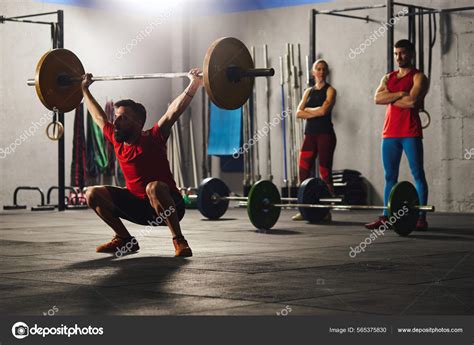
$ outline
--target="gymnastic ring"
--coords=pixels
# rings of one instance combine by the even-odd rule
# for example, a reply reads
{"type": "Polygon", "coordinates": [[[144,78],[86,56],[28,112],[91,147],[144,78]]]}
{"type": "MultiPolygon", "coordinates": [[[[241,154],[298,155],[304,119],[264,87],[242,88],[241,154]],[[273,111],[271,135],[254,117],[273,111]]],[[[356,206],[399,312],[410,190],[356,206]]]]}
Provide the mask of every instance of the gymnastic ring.
{"type": "Polygon", "coordinates": [[[56,141],[61,139],[64,133],[64,127],[62,123],[58,121],[51,121],[46,128],[46,133],[47,137],[51,140],[56,141]],[[49,131],[51,126],[53,126],[53,132],[50,136],[50,131],[49,131]],[[57,133],[56,130],[56,125],[57,127],[57,133]]]}
{"type": "Polygon", "coordinates": [[[428,111],[424,110],[420,110],[419,112],[420,114],[422,113],[426,114],[426,121],[424,124],[422,120],[422,129],[425,129],[430,125],[431,121],[431,117],[428,111]]]}

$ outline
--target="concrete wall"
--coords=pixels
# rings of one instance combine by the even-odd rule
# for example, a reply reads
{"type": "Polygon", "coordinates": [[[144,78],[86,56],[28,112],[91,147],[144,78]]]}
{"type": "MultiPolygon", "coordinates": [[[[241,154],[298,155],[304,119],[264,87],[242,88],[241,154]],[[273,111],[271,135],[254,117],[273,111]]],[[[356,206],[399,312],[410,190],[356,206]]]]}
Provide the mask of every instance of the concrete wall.
{"type": "MultiPolygon", "coordinates": [[[[441,90],[439,119],[440,125],[438,127],[440,152],[439,163],[436,167],[437,173],[434,182],[441,203],[445,209],[464,212],[472,212],[474,208],[473,166],[474,156],[474,105],[473,97],[474,73],[474,60],[473,56],[474,48],[474,11],[469,12],[445,14],[441,16],[441,24],[440,28],[441,36],[441,72],[437,80],[441,90]]],[[[472,5],[472,1],[459,1],[463,4],[456,3],[457,6],[466,5],[472,5]]],[[[450,3],[445,1],[446,6],[450,3]]]]}
{"type": "MultiPolygon", "coordinates": [[[[128,54],[117,59],[117,50],[124,47],[160,13],[117,12],[69,6],[47,5],[34,2],[1,3],[0,12],[8,16],[54,10],[63,7],[66,21],[66,46],[78,54],[89,71],[104,74],[119,74],[156,71],[185,70],[193,66],[201,66],[207,48],[212,41],[223,36],[234,36],[257,49],[257,67],[262,65],[262,46],[265,42],[269,47],[270,65],[276,68],[277,74],[271,81],[271,117],[281,112],[281,105],[278,66],[278,56],[284,55],[286,42],[301,44],[303,56],[309,54],[309,11],[314,6],[301,6],[208,16],[195,16],[190,6],[185,14],[177,10],[128,54]]],[[[430,202],[436,205],[438,210],[472,212],[474,208],[473,177],[471,173],[474,157],[466,161],[463,150],[474,147],[472,136],[473,122],[472,98],[473,12],[443,15],[438,23],[438,38],[434,50],[431,88],[425,103],[432,116],[432,124],[425,132],[425,167],[430,189],[430,202]]],[[[335,156],[334,169],[359,169],[372,185],[370,198],[373,203],[380,203],[383,190],[383,171],[380,158],[380,138],[385,108],[372,103],[373,94],[386,68],[386,37],[379,38],[362,54],[353,59],[349,58],[350,49],[358,47],[380,24],[319,15],[317,27],[318,34],[317,49],[318,56],[327,59],[331,68],[330,81],[338,91],[337,103],[333,113],[338,142],[335,156]]],[[[50,47],[48,27],[9,23],[0,26],[0,36],[2,40],[1,63],[0,102],[1,130],[0,147],[5,148],[46,111],[32,90],[25,85],[25,80],[33,75],[33,69],[40,55],[50,47]]],[[[39,185],[44,188],[56,183],[57,147],[44,136],[42,128],[6,158],[0,160],[1,187],[0,204],[9,204],[14,187],[21,184],[39,185]]],[[[186,80],[98,83],[91,88],[102,105],[107,97],[116,100],[124,97],[137,99],[146,105],[150,115],[146,127],[150,126],[163,113],[167,103],[184,88],[186,80]]],[[[192,115],[198,153],[198,169],[202,162],[201,99],[197,97],[180,123],[184,135],[183,142],[186,152],[190,151],[188,121],[192,115]]],[[[270,132],[274,182],[281,185],[283,172],[281,130],[276,128],[270,132]]],[[[241,192],[242,174],[219,174],[218,159],[213,158],[213,176],[222,176],[235,192],[241,192]]],[[[256,81],[259,122],[260,128],[266,119],[264,81],[262,77],[256,81]]],[[[71,152],[71,132],[73,117],[71,113],[66,119],[66,170],[68,183],[71,152]]],[[[380,3],[375,0],[362,2],[338,1],[334,3],[314,5],[317,10],[380,3]]],[[[385,9],[355,12],[378,21],[385,21],[385,9]]],[[[261,174],[266,175],[266,138],[259,141],[261,174]]],[[[406,38],[406,20],[402,18],[395,28],[395,39],[406,38]]],[[[420,1],[416,4],[439,8],[453,6],[449,1],[420,1]]],[[[405,157],[400,170],[400,179],[412,180],[405,157]]],[[[189,153],[185,158],[186,180],[192,185],[189,153]]],[[[456,1],[456,7],[472,5],[470,1],[456,1]]]]}

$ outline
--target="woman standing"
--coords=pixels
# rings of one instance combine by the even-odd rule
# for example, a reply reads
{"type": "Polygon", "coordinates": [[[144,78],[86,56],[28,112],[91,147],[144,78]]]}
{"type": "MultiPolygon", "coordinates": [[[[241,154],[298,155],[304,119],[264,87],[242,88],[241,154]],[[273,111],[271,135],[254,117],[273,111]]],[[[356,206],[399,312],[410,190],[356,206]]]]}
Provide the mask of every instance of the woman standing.
{"type": "MultiPolygon", "coordinates": [[[[299,164],[299,180],[302,182],[310,177],[312,166],[319,155],[319,170],[321,179],[326,182],[330,192],[334,195],[334,190],[332,182],[332,170],[333,158],[336,145],[336,136],[333,127],[331,112],[336,100],[336,91],[326,80],[329,71],[328,64],[325,60],[319,59],[313,64],[312,71],[315,81],[315,85],[305,91],[296,113],[297,118],[307,120],[305,131],[304,141],[301,150],[299,164]]],[[[291,219],[296,220],[305,220],[299,212],[291,219]]],[[[327,221],[331,220],[331,215],[328,213],[327,221]]]]}

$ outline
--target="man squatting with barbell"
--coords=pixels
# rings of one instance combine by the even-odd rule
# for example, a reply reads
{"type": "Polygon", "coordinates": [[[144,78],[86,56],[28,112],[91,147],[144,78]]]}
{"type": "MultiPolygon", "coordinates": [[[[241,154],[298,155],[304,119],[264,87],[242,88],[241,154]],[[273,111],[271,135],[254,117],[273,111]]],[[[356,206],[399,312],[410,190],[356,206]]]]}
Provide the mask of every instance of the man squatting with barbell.
{"type": "Polygon", "coordinates": [[[170,105],[165,113],[151,129],[143,131],[146,118],[146,111],[143,105],[128,99],[115,103],[115,119],[112,123],[108,121],[104,111],[89,91],[89,86],[93,83],[91,74],[85,74],[81,85],[86,106],[95,122],[102,130],[105,138],[112,143],[126,182],[126,188],[111,186],[96,186],[88,188],[86,194],[87,202],[100,218],[114,230],[115,235],[111,241],[97,247],[96,252],[114,253],[126,246],[129,253],[139,250],[138,242],[127,230],[120,218],[142,225],[157,225],[158,214],[165,214],[164,221],[171,231],[176,256],[187,257],[192,256],[192,252],[181,231],[180,222],[185,212],[184,202],[173,178],[167,157],[166,143],[173,125],[188,106],[196,92],[203,84],[200,69],[191,69],[188,75],[190,84],[170,105]]]}

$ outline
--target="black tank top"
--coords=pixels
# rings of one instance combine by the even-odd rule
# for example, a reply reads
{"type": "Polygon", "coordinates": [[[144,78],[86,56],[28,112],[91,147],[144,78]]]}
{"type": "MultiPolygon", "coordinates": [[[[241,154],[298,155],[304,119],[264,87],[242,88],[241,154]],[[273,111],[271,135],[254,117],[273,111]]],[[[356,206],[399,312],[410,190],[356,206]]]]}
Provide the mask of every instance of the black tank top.
{"type": "MultiPolygon", "coordinates": [[[[310,135],[324,133],[334,133],[333,125],[332,121],[331,110],[329,113],[323,116],[307,119],[305,133],[310,135]]],[[[328,83],[319,90],[314,87],[312,87],[305,105],[305,107],[318,107],[322,106],[327,97],[327,91],[330,86],[328,83]]]]}

